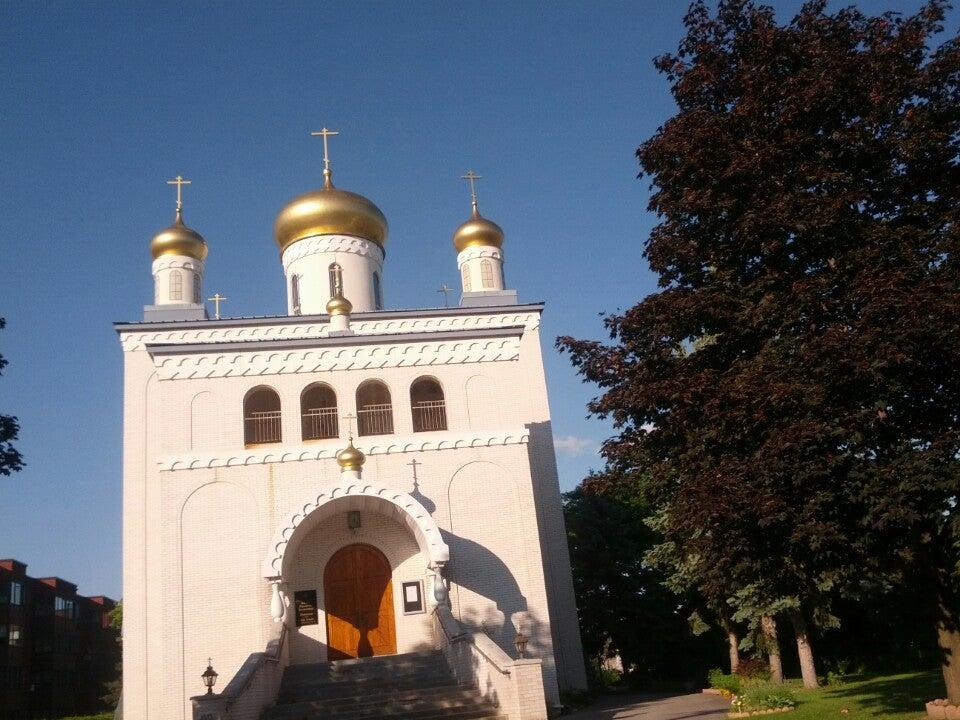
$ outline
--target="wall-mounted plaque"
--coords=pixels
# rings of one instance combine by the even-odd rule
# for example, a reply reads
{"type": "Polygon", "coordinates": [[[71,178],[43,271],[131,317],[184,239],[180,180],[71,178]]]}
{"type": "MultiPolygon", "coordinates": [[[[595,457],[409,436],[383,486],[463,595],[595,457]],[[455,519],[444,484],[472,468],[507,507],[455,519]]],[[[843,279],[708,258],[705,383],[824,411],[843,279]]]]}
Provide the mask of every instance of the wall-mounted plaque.
{"type": "Polygon", "coordinates": [[[294,601],[296,621],[297,627],[318,624],[318,612],[317,595],[316,590],[306,590],[294,592],[294,601]]]}
{"type": "Polygon", "coordinates": [[[405,614],[424,613],[424,606],[422,588],[422,584],[420,581],[402,582],[403,606],[405,614]]]}

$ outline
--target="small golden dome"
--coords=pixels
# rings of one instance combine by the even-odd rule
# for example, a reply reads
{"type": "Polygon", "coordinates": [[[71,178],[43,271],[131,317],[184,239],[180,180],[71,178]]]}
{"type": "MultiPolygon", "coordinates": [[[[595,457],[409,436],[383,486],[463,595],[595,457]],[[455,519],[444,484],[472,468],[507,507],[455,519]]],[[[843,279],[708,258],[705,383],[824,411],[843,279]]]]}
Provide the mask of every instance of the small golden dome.
{"type": "Polygon", "coordinates": [[[154,260],[164,255],[176,255],[187,256],[202,261],[207,257],[208,248],[204,239],[199,233],[183,224],[181,213],[178,209],[174,224],[157,233],[151,241],[151,252],[154,260]]]}
{"type": "Polygon", "coordinates": [[[342,470],[360,470],[365,462],[365,455],[354,446],[351,438],[347,447],[337,454],[337,461],[342,470]]]}
{"type": "Polygon", "coordinates": [[[326,305],[327,314],[332,315],[349,315],[352,310],[352,303],[340,294],[339,293],[330,299],[326,305]]]}
{"type": "Polygon", "coordinates": [[[387,238],[388,226],[385,216],[375,204],[361,195],[335,188],[328,176],[325,187],[299,196],[286,205],[277,216],[274,229],[276,242],[281,252],[298,240],[315,235],[338,234],[355,236],[375,242],[383,249],[387,238]]]}
{"type": "Polygon", "coordinates": [[[456,250],[460,252],[470,247],[479,246],[490,246],[498,248],[502,248],[504,237],[502,229],[495,223],[481,216],[475,203],[472,216],[464,223],[460,225],[453,235],[453,242],[456,250]]]}

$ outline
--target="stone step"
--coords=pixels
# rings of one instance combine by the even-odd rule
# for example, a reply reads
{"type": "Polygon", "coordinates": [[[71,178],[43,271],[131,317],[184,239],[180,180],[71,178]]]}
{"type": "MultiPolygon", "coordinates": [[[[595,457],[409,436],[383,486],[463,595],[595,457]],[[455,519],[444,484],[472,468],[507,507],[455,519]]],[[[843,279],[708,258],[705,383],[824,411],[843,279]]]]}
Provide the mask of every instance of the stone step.
{"type": "Polygon", "coordinates": [[[455,691],[462,687],[452,678],[433,678],[416,685],[388,683],[384,682],[373,685],[363,684],[344,684],[336,686],[327,686],[281,687],[278,697],[278,702],[331,701],[354,698],[361,698],[365,699],[373,697],[386,698],[399,694],[407,694],[418,691],[439,694],[444,692],[455,691]]]}
{"type": "Polygon", "coordinates": [[[394,720],[487,720],[495,719],[506,720],[504,716],[498,715],[497,710],[470,705],[457,708],[436,708],[392,711],[394,710],[373,711],[368,713],[331,716],[325,710],[299,711],[294,713],[277,715],[273,713],[261,717],[272,720],[327,720],[334,717],[338,720],[368,720],[372,718],[390,718],[394,720]]]}
{"type": "Polygon", "coordinates": [[[262,713],[261,720],[371,720],[382,718],[393,720],[505,720],[491,703],[484,700],[474,688],[459,684],[452,676],[441,653],[435,651],[291,666],[285,670],[276,704],[262,713]]]}
{"type": "Polygon", "coordinates": [[[444,677],[448,674],[439,668],[434,670],[415,670],[388,672],[374,671],[349,675],[304,674],[283,678],[290,686],[327,686],[386,681],[414,683],[424,679],[444,677]]]}
{"type": "Polygon", "coordinates": [[[325,696],[321,699],[311,698],[278,698],[278,704],[295,705],[304,709],[325,709],[335,712],[343,708],[375,707],[394,703],[415,702],[419,701],[443,703],[478,701],[475,689],[456,685],[443,685],[445,686],[404,689],[392,692],[369,692],[362,694],[346,694],[335,697],[325,696]]]}

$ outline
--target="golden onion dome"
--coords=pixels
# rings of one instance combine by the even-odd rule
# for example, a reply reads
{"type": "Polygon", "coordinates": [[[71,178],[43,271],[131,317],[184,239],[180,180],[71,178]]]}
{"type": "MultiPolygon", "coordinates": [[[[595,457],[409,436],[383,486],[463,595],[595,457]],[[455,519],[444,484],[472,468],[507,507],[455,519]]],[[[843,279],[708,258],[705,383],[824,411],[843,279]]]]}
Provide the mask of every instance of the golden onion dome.
{"type": "Polygon", "coordinates": [[[352,303],[340,294],[339,293],[331,298],[326,305],[327,314],[332,315],[349,315],[352,310],[352,303]]]}
{"type": "Polygon", "coordinates": [[[202,261],[207,257],[208,248],[204,239],[199,233],[185,225],[182,220],[182,212],[178,210],[173,224],[157,233],[153,238],[150,245],[152,256],[155,260],[164,255],[178,255],[190,257],[202,261]]]}
{"type": "Polygon", "coordinates": [[[277,216],[274,229],[276,242],[281,252],[297,241],[310,236],[327,234],[355,236],[375,242],[383,249],[387,238],[388,228],[387,220],[379,208],[372,202],[359,194],[334,188],[328,172],[324,188],[301,195],[287,204],[277,216]]]}
{"type": "Polygon", "coordinates": [[[337,461],[342,470],[360,470],[365,462],[365,455],[354,446],[351,438],[347,447],[337,454],[337,461]]]}
{"type": "Polygon", "coordinates": [[[502,248],[504,237],[502,229],[495,223],[481,216],[474,202],[472,217],[459,226],[453,235],[453,242],[457,251],[461,252],[469,247],[482,246],[490,246],[498,248],[502,248]]]}

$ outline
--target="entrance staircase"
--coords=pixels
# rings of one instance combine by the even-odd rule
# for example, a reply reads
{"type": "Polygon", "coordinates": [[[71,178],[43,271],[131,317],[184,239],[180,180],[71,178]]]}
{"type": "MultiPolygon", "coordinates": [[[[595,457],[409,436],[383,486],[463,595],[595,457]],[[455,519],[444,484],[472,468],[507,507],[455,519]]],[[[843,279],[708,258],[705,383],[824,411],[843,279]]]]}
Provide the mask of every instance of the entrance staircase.
{"type": "Polygon", "coordinates": [[[285,670],[275,706],[265,710],[260,720],[364,720],[378,718],[394,720],[505,720],[493,705],[484,700],[475,688],[459,684],[450,673],[442,652],[427,652],[344,660],[325,663],[288,666],[285,670]]]}

